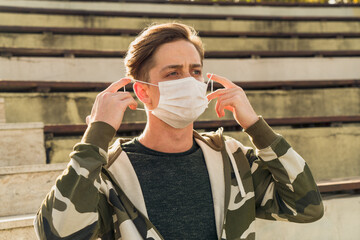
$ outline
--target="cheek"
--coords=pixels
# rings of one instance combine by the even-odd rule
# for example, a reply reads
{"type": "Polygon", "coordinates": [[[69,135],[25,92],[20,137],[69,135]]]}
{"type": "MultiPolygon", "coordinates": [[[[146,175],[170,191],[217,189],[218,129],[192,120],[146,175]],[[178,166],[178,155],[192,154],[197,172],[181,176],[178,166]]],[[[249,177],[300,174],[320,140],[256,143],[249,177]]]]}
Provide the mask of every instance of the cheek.
{"type": "Polygon", "coordinates": [[[159,89],[156,87],[151,87],[150,91],[149,92],[149,96],[151,100],[151,104],[152,108],[150,109],[153,109],[157,107],[159,102],[160,94],[159,89]]]}

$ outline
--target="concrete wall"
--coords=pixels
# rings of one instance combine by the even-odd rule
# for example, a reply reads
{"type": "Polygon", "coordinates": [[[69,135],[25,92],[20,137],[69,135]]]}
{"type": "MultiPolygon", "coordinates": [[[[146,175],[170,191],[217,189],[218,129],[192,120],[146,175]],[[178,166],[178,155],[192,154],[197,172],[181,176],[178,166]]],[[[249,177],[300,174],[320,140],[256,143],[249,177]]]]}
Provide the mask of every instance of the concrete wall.
{"type": "Polygon", "coordinates": [[[27,165],[12,167],[0,167],[0,197],[2,206],[0,209],[0,217],[9,216],[13,216],[25,214],[32,214],[36,213],[46,195],[55,183],[55,179],[59,176],[66,167],[65,162],[60,164],[55,164],[27,165]]]}
{"type": "Polygon", "coordinates": [[[0,167],[7,166],[29,165],[32,164],[46,164],[45,148],[43,130],[44,125],[41,123],[0,123],[0,151],[1,155],[0,160],[0,167]]]}
{"type": "Polygon", "coordinates": [[[57,137],[51,140],[47,140],[47,145],[49,153],[49,160],[51,164],[69,162],[70,158],[69,159],[69,155],[72,151],[75,144],[80,142],[81,140],[81,136],[73,136],[71,137],[57,137]]]}
{"type": "MultiPolygon", "coordinates": [[[[226,38],[218,37],[214,38],[204,37],[202,39],[206,51],[251,51],[255,53],[259,51],[341,51],[356,51],[360,50],[360,38],[321,38],[317,39],[295,38],[287,39],[289,38],[226,38]]],[[[47,34],[5,33],[0,35],[0,46],[7,48],[31,49],[59,51],[64,50],[72,51],[79,50],[85,51],[120,52],[126,52],[130,43],[135,39],[131,36],[105,36],[75,35],[47,34]]]]}
{"type": "Polygon", "coordinates": [[[61,123],[65,124],[70,123],[81,123],[85,122],[85,117],[91,112],[91,108],[97,93],[65,93],[45,94],[31,93],[27,94],[21,93],[1,93],[0,95],[5,96],[5,107],[7,114],[7,122],[35,122],[33,121],[44,122],[45,124],[54,123],[61,123]]]}
{"type": "Polygon", "coordinates": [[[210,21],[207,19],[182,19],[152,18],[144,17],[140,18],[132,17],[115,17],[71,15],[32,14],[12,13],[0,13],[0,25],[8,26],[31,27],[48,27],[71,28],[109,29],[129,29],[140,30],[153,23],[164,23],[175,20],[192,26],[198,31],[238,32],[254,32],[277,33],[356,33],[360,32],[360,23],[355,21],[299,21],[253,20],[213,19],[210,21]]]}
{"type": "MultiPolygon", "coordinates": [[[[360,88],[334,88],[332,89],[281,90],[267,90],[247,91],[247,95],[250,101],[257,113],[262,115],[266,118],[325,116],[350,115],[360,115],[360,88]]],[[[69,124],[84,123],[86,116],[90,114],[93,103],[97,93],[80,92],[78,93],[0,93],[0,97],[5,99],[6,122],[43,122],[46,124],[69,124]]],[[[124,122],[146,121],[146,116],[144,111],[135,111],[127,109],[124,118],[124,122]]],[[[208,108],[198,120],[218,120],[214,108],[215,101],[211,101],[208,108]]],[[[226,115],[223,119],[233,119],[231,112],[226,111],[226,115]]]]}
{"type": "MultiPolygon", "coordinates": [[[[345,125],[341,127],[320,127],[310,128],[294,129],[274,128],[278,133],[282,135],[305,160],[308,164],[313,174],[316,181],[355,176],[360,176],[360,142],[357,140],[360,133],[360,124],[354,125],[345,125]]],[[[246,134],[242,132],[227,132],[225,133],[237,139],[245,145],[252,146],[246,134]]]]}
{"type": "Polygon", "coordinates": [[[0,218],[0,238],[3,240],[36,240],[37,238],[32,224],[34,219],[34,215],[32,214],[30,215],[24,215],[13,217],[6,217],[0,218]]]}
{"type": "Polygon", "coordinates": [[[5,114],[5,108],[4,99],[2,98],[0,98],[0,123],[4,123],[6,119],[5,114]]]}
{"type": "Polygon", "coordinates": [[[2,240],[13,240],[14,238],[14,237],[18,240],[37,240],[36,234],[35,233],[34,228],[30,222],[30,220],[27,227],[14,228],[8,229],[0,229],[0,236],[2,240]]]}
{"type": "Polygon", "coordinates": [[[30,0],[14,1],[4,0],[0,2],[0,6],[7,6],[35,8],[65,9],[70,10],[104,11],[117,12],[115,11],[125,12],[162,13],[185,14],[200,14],[223,15],[268,16],[302,16],[321,17],[325,16],[336,17],[360,17],[360,7],[304,7],[282,7],[260,6],[218,6],[214,5],[206,6],[202,5],[174,4],[152,4],[148,3],[98,2],[80,2],[48,1],[34,1],[30,0]]]}
{"type": "MultiPolygon", "coordinates": [[[[203,73],[206,80],[206,73],[211,72],[228,78],[233,81],[247,82],[258,81],[280,81],[325,80],[350,80],[357,79],[360,75],[360,58],[356,57],[348,58],[341,57],[337,58],[282,58],[276,59],[272,58],[256,59],[205,59],[203,73]]],[[[74,81],[85,82],[113,82],[125,76],[125,70],[123,59],[119,58],[53,58],[41,57],[37,58],[27,57],[16,57],[8,58],[0,57],[0,79],[7,80],[40,81],[53,81],[70,82],[74,81]]]]}
{"type": "Polygon", "coordinates": [[[324,199],[325,213],[324,217],[317,222],[306,224],[300,224],[284,222],[276,222],[261,220],[256,220],[256,239],[261,240],[277,239],[278,240],[312,240],[316,239],[323,240],[358,240],[360,235],[360,195],[349,195],[347,196],[333,196],[324,199]]]}

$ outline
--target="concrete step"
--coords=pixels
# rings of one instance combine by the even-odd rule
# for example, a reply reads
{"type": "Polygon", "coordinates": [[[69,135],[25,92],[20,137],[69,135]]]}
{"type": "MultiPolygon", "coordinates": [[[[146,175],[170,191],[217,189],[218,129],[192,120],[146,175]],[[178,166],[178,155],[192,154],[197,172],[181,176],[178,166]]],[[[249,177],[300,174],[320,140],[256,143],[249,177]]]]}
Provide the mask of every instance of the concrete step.
{"type": "Polygon", "coordinates": [[[0,6],[5,7],[11,7],[46,10],[48,12],[55,10],[65,12],[81,12],[88,15],[90,13],[97,14],[111,13],[112,15],[135,16],[190,16],[207,17],[212,16],[213,18],[220,17],[224,15],[235,16],[239,17],[243,16],[275,18],[276,17],[315,17],[342,18],[360,17],[360,14],[357,6],[337,6],[336,8],[329,6],[300,6],[302,7],[294,6],[290,7],[280,6],[261,6],[227,5],[203,5],[189,4],[185,2],[182,4],[147,3],[115,2],[80,2],[70,1],[66,2],[60,1],[44,1],[24,0],[20,1],[2,0],[0,6]]]}
{"type": "Polygon", "coordinates": [[[0,159],[0,167],[9,166],[27,165],[34,164],[46,164],[46,159],[44,137],[43,129],[45,124],[41,123],[0,123],[0,150],[1,154],[0,159]]]}
{"type": "MultiPolygon", "coordinates": [[[[207,79],[205,74],[209,72],[223,76],[235,82],[278,81],[346,80],[359,79],[360,73],[360,58],[356,57],[348,58],[344,57],[332,58],[323,58],[281,58],[275,59],[271,58],[257,59],[205,59],[203,72],[204,74],[204,79],[207,79]]],[[[50,81],[73,82],[113,82],[125,76],[125,68],[122,58],[78,58],[20,57],[0,58],[0,75],[3,80],[32,81],[50,81]]]]}
{"type": "Polygon", "coordinates": [[[66,163],[61,163],[59,164],[53,164],[29,165],[9,167],[0,167],[0,196],[2,207],[0,209],[0,217],[28,214],[32,214],[36,213],[46,195],[54,184],[56,179],[66,167],[66,163]]]}
{"type": "MultiPolygon", "coordinates": [[[[274,127],[275,130],[286,138],[297,152],[304,158],[309,165],[316,180],[318,181],[336,178],[341,178],[353,176],[360,176],[360,142],[357,140],[360,133],[360,124],[347,124],[341,127],[321,127],[313,128],[291,129],[280,127],[274,127]]],[[[76,143],[80,141],[81,137],[56,137],[47,142],[49,154],[50,162],[54,163],[65,162],[69,161],[69,154],[76,143]]],[[[251,143],[246,133],[237,131],[239,132],[225,132],[225,134],[234,137],[247,146],[251,146],[251,143]]]]}
{"type": "MultiPolygon", "coordinates": [[[[286,139],[293,147],[305,160],[308,164],[316,181],[354,176],[360,176],[360,141],[357,140],[360,133],[360,124],[350,124],[339,127],[327,127],[305,128],[294,129],[280,128],[274,128],[279,134],[283,135],[286,139]]],[[[251,145],[251,144],[246,134],[242,132],[227,132],[226,134],[238,139],[246,145],[251,145]]]]}
{"type": "Polygon", "coordinates": [[[37,238],[34,229],[33,224],[34,218],[34,214],[30,214],[26,215],[21,215],[5,217],[0,217],[0,239],[5,240],[36,240],[37,238]]]}
{"type": "Polygon", "coordinates": [[[324,197],[324,201],[325,213],[323,218],[313,223],[301,224],[277,221],[267,221],[259,219],[256,220],[256,238],[260,240],[272,239],[285,240],[291,239],[294,240],[311,240],[316,239],[339,240],[357,240],[360,235],[360,230],[359,226],[360,222],[360,195],[336,195],[334,196],[324,197]]]}
{"type": "MultiPolygon", "coordinates": [[[[257,219],[255,223],[256,238],[260,240],[273,239],[286,240],[290,239],[295,240],[311,240],[316,239],[339,240],[357,240],[360,233],[359,225],[360,217],[360,195],[332,195],[334,196],[324,197],[324,201],[325,213],[323,218],[313,223],[301,224],[277,221],[269,221],[257,219]]],[[[37,239],[33,228],[34,213],[29,215],[17,216],[13,216],[4,218],[0,218],[0,238],[3,240],[11,240],[15,239],[24,240],[33,240],[37,239]]]]}
{"type": "MultiPolygon", "coordinates": [[[[153,23],[165,23],[169,22],[169,18],[141,17],[133,17],[81,15],[67,15],[16,13],[1,12],[0,15],[0,26],[5,30],[23,32],[44,30],[58,32],[74,31],[77,29],[84,33],[113,34],[115,32],[121,32],[121,28],[131,33],[139,32],[144,28],[153,23]]],[[[193,26],[200,34],[221,33],[225,34],[236,33],[250,33],[255,32],[280,34],[289,33],[293,34],[310,33],[314,33],[318,34],[325,33],[335,33],[340,35],[343,33],[360,33],[360,23],[355,21],[297,21],[275,20],[271,19],[267,20],[261,20],[217,19],[183,19],[173,18],[178,20],[185,24],[193,26]]]]}
{"type": "MultiPolygon", "coordinates": [[[[360,88],[330,88],[328,89],[307,89],[285,90],[252,90],[246,91],[248,97],[256,112],[267,118],[304,117],[327,116],[339,116],[360,115],[360,88]]],[[[43,122],[46,124],[75,124],[84,123],[86,116],[90,114],[93,103],[97,93],[93,92],[80,92],[76,93],[0,93],[0,97],[5,99],[6,122],[43,122]]],[[[137,122],[146,121],[146,115],[144,111],[135,111],[127,109],[123,121],[126,122],[137,122]]],[[[208,108],[198,120],[218,120],[214,108],[215,102],[211,101],[208,108]]],[[[222,119],[233,119],[232,114],[226,110],[226,116],[222,119]]]]}
{"type": "Polygon", "coordinates": [[[6,118],[5,115],[5,106],[4,99],[2,98],[0,98],[0,123],[5,123],[6,118]]]}
{"type": "MultiPolygon", "coordinates": [[[[291,56],[301,54],[310,55],[331,53],[333,55],[346,55],[352,52],[357,54],[360,50],[360,37],[356,38],[321,38],[317,39],[297,38],[266,38],[262,37],[258,38],[253,37],[243,38],[203,37],[202,40],[206,47],[206,51],[213,56],[223,56],[228,55],[235,56],[236,51],[241,55],[263,55],[270,54],[270,56],[291,56]]],[[[56,55],[70,53],[77,55],[90,56],[123,56],[127,50],[129,45],[135,37],[131,36],[114,36],[80,35],[52,34],[47,33],[41,34],[24,33],[24,34],[15,33],[2,33],[0,36],[0,43],[3,52],[16,53],[22,55],[27,54],[44,55],[56,55]]]]}

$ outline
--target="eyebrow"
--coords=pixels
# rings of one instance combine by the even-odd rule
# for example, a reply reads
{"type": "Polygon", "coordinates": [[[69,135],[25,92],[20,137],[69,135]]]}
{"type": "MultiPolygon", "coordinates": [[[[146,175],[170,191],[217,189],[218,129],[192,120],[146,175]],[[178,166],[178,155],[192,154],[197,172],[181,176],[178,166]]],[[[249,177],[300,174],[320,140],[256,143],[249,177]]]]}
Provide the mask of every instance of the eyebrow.
{"type": "MultiPolygon", "coordinates": [[[[179,69],[183,68],[183,65],[168,65],[166,66],[159,71],[162,72],[169,69],[179,69]]],[[[202,64],[190,64],[190,68],[202,67],[202,64]]]]}

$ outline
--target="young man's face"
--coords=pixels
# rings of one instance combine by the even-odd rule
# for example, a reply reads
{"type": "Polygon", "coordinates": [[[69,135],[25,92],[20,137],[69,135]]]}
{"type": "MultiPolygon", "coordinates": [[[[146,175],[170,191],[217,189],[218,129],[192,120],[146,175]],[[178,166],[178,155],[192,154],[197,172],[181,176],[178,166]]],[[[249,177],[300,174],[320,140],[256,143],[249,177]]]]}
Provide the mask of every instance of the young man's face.
{"type": "MultiPolygon", "coordinates": [[[[178,40],[178,41],[167,43],[160,46],[156,51],[153,58],[154,63],[154,67],[150,69],[149,74],[150,82],[156,84],[163,81],[169,81],[189,77],[193,77],[198,80],[203,82],[201,58],[198,52],[193,44],[187,41],[183,40],[178,40]]],[[[159,97],[160,96],[158,87],[150,87],[149,95],[152,101],[152,105],[154,109],[158,105],[159,97]]],[[[179,89],[179,91],[187,91],[184,89],[179,89]]]]}

